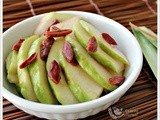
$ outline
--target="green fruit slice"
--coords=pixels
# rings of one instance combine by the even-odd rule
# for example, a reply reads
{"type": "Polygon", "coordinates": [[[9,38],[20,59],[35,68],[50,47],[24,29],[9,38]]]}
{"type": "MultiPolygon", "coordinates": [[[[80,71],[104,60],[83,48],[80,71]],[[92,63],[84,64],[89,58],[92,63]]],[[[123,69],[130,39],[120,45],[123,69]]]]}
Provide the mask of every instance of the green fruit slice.
{"type": "Polygon", "coordinates": [[[73,25],[78,22],[80,21],[80,17],[78,16],[74,17],[73,17],[62,22],[55,25],[57,27],[61,29],[72,29],[73,25]]]}
{"type": "Polygon", "coordinates": [[[52,93],[51,89],[48,82],[47,75],[45,60],[44,62],[40,57],[40,47],[42,42],[45,38],[45,36],[43,36],[34,41],[29,51],[28,56],[31,56],[34,52],[38,53],[36,61],[28,66],[28,68],[30,75],[34,90],[37,98],[41,103],[52,104],[57,104],[57,101],[55,97],[52,93]]]}
{"type": "Polygon", "coordinates": [[[18,52],[14,50],[12,51],[11,51],[9,55],[8,55],[6,60],[6,64],[7,74],[8,72],[7,78],[10,83],[13,83],[18,84],[19,82],[17,72],[17,56],[18,52]]]}
{"type": "MultiPolygon", "coordinates": [[[[61,73],[61,78],[59,83],[57,84],[56,84],[48,77],[50,85],[58,101],[62,104],[75,104],[80,102],[75,98],[75,97],[71,91],[62,72],[61,73]]],[[[60,39],[56,39],[56,40],[52,46],[48,56],[46,67],[47,67],[47,71],[49,71],[50,67],[52,61],[55,60],[59,63],[59,55],[62,50],[64,42],[64,38],[58,38],[60,39]]]]}
{"type": "Polygon", "coordinates": [[[33,35],[31,36],[26,39],[25,40],[22,44],[19,50],[17,58],[17,63],[18,67],[17,65],[19,84],[21,93],[25,99],[33,101],[38,101],[36,97],[35,93],[33,89],[33,87],[29,73],[28,68],[26,67],[22,69],[19,68],[19,65],[27,59],[28,55],[28,54],[30,47],[35,40],[40,36],[37,35],[33,35]]]}
{"type": "Polygon", "coordinates": [[[65,73],[66,78],[67,76],[69,86],[71,90],[79,101],[82,102],[84,102],[92,100],[98,98],[101,94],[103,90],[103,88],[93,80],[94,79],[90,77],[79,65],[75,66],[74,66],[67,62],[63,55],[62,54],[61,52],[60,57],[60,62],[62,66],[65,73]]]}

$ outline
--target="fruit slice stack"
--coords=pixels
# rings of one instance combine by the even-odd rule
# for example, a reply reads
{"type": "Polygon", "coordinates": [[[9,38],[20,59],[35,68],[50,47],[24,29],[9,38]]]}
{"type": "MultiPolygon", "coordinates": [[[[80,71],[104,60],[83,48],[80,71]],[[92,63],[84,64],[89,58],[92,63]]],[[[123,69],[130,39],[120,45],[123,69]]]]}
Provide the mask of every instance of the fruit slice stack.
{"type": "Polygon", "coordinates": [[[33,35],[23,40],[18,41],[13,47],[11,52],[8,56],[6,60],[7,77],[10,83],[15,83],[19,91],[25,99],[26,99],[47,104],[75,104],[80,102],[84,102],[96,99],[96,98],[100,97],[103,91],[113,91],[124,82],[125,78],[123,74],[125,68],[129,63],[124,55],[116,48],[117,44],[115,40],[107,33],[102,33],[98,31],[95,27],[85,21],[80,17],[67,14],[63,14],[54,12],[52,12],[45,15],[40,22],[35,31],[33,35]]]}

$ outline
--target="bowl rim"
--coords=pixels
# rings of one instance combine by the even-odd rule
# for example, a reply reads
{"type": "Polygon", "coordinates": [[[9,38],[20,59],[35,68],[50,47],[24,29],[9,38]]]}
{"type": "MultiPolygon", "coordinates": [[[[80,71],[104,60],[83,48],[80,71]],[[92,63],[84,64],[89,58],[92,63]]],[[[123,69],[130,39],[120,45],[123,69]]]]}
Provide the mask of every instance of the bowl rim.
{"type": "MultiPolygon", "coordinates": [[[[142,68],[143,60],[142,52],[139,44],[136,39],[133,35],[129,30],[119,23],[107,17],[103,16],[93,13],[86,12],[80,11],[57,11],[55,12],[70,14],[83,14],[97,16],[97,17],[111,21],[115,24],[116,24],[128,33],[131,38],[134,39],[135,44],[137,47],[139,59],[136,69],[131,73],[123,84],[115,90],[106,95],[103,96],[94,100],[89,101],[87,102],[75,104],[69,105],[55,105],[39,103],[33,102],[17,96],[8,91],[3,85],[2,90],[2,94],[6,99],[10,100],[14,99],[13,105],[14,104],[17,106],[22,106],[27,109],[31,109],[37,111],[42,111],[40,112],[49,111],[46,113],[52,113],[54,110],[54,113],[71,113],[92,109],[98,106],[102,106],[105,104],[107,99],[107,102],[111,102],[115,100],[118,97],[115,95],[119,94],[119,92],[123,91],[127,91],[132,85],[136,80],[139,75],[142,68]],[[24,103],[28,103],[29,104],[24,104],[24,103]]],[[[40,16],[44,15],[45,14],[41,14],[29,18],[22,21],[9,28],[8,30],[3,33],[3,38],[7,32],[24,22],[26,22],[29,20],[34,18],[35,19],[40,16]]]]}

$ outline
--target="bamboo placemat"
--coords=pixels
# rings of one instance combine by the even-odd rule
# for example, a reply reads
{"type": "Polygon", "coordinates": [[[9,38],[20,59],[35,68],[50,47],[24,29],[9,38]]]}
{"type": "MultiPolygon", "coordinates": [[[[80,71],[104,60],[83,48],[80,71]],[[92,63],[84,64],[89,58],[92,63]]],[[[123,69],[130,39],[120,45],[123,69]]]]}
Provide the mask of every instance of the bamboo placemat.
{"type": "MultiPolygon", "coordinates": [[[[39,14],[48,12],[52,11],[67,10],[74,10],[81,11],[81,10],[94,13],[100,14],[108,17],[115,20],[120,23],[126,27],[130,30],[129,24],[127,23],[131,21],[137,25],[143,25],[148,27],[156,32],[157,30],[157,17],[156,13],[157,7],[156,0],[72,0],[74,1],[68,0],[25,0],[3,0],[3,30],[6,30],[15,24],[25,19],[39,14]]],[[[157,116],[157,90],[156,86],[157,82],[145,59],[144,60],[143,67],[141,72],[136,82],[118,102],[110,107],[112,110],[115,108],[123,109],[124,117],[118,119],[128,120],[132,119],[133,120],[146,120],[155,119],[157,116]]],[[[4,98],[3,101],[3,120],[11,120],[15,119],[22,120],[39,120],[41,119],[29,114],[22,111],[17,108],[4,98]]],[[[114,119],[109,115],[110,108],[97,114],[83,119],[84,120],[110,120],[114,119]]]]}

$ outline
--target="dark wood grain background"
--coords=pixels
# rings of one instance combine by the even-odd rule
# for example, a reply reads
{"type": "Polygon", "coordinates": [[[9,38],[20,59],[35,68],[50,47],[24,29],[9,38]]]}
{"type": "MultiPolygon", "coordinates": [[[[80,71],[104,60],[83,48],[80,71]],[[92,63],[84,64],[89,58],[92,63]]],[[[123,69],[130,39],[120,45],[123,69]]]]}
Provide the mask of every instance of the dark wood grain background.
{"type": "MultiPolygon", "coordinates": [[[[157,7],[156,0],[3,0],[3,32],[15,24],[27,18],[31,17],[35,14],[36,15],[52,11],[66,10],[70,10],[85,11],[103,15],[110,18],[115,20],[123,25],[130,30],[129,22],[133,22],[137,25],[143,25],[148,27],[157,33],[157,14],[156,16],[157,7]],[[30,9],[33,8],[33,11],[30,9]]],[[[156,86],[157,82],[144,57],[143,68],[136,82],[119,101],[115,104],[110,107],[115,107],[123,110],[126,115],[122,118],[118,118],[124,120],[146,120],[155,119],[157,116],[157,90],[156,86]],[[137,112],[132,114],[131,112],[137,112]]],[[[22,120],[39,120],[41,119],[29,114],[22,111],[17,108],[4,98],[3,101],[3,120],[11,120],[15,119],[22,120]]],[[[114,119],[108,114],[108,109],[97,114],[83,119],[84,120],[110,120],[114,119]]]]}

